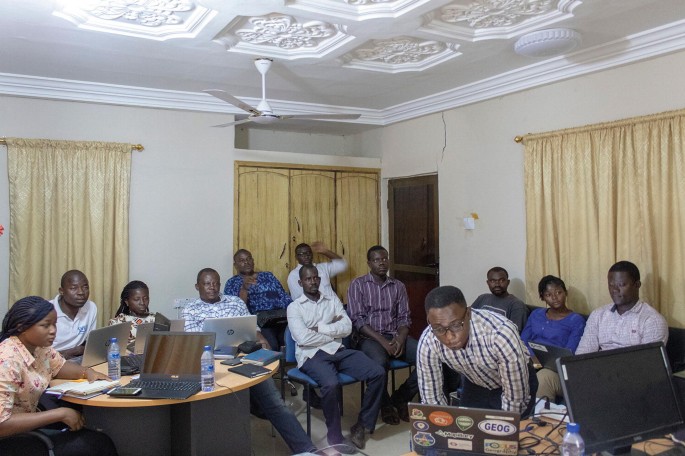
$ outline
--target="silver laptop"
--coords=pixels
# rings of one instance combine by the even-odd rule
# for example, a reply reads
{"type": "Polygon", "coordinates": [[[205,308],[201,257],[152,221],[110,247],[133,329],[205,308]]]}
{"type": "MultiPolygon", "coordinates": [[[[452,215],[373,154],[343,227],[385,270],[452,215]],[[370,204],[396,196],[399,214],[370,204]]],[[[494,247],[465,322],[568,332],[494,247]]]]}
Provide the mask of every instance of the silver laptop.
{"type": "Polygon", "coordinates": [[[155,315],[154,327],[154,331],[164,331],[183,332],[185,329],[185,319],[170,319],[165,316],[162,313],[158,312],[155,315]]]}
{"type": "Polygon", "coordinates": [[[257,318],[254,314],[246,316],[205,319],[203,323],[203,331],[216,333],[215,351],[214,354],[215,358],[230,358],[235,356],[237,346],[244,342],[256,340],[257,324],[257,318]]]}
{"type": "Polygon", "coordinates": [[[85,367],[90,367],[107,361],[107,353],[111,338],[116,336],[120,349],[120,353],[123,355],[127,345],[131,326],[128,322],[118,324],[97,329],[91,331],[87,338],[83,355],[81,361],[81,365],[85,367]]]}
{"type": "Polygon", "coordinates": [[[515,456],[518,454],[520,414],[508,411],[461,407],[408,403],[411,427],[411,441],[414,451],[420,455],[457,455],[461,456],[478,455],[488,456],[495,455],[515,456]]]}
{"type": "Polygon", "coordinates": [[[135,354],[143,354],[145,349],[145,345],[148,335],[153,332],[154,323],[142,323],[137,326],[136,333],[136,338],[134,342],[134,346],[131,351],[135,354]]]}
{"type": "Polygon", "coordinates": [[[573,356],[575,354],[569,349],[564,347],[560,347],[533,342],[528,342],[529,347],[531,348],[540,365],[545,368],[550,369],[557,373],[556,360],[563,357],[573,356]]]}

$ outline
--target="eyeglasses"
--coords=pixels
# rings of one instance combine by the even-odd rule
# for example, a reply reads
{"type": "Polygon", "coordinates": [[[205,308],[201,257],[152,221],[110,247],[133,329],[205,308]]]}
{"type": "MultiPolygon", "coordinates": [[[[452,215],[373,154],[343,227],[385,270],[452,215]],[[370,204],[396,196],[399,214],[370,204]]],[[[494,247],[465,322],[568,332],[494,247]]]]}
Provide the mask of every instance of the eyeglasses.
{"type": "Polygon", "coordinates": [[[445,335],[447,331],[451,331],[455,335],[459,334],[464,328],[468,320],[468,309],[464,319],[460,321],[456,321],[452,323],[447,327],[439,326],[431,326],[431,330],[436,336],[441,337],[445,335]]]}

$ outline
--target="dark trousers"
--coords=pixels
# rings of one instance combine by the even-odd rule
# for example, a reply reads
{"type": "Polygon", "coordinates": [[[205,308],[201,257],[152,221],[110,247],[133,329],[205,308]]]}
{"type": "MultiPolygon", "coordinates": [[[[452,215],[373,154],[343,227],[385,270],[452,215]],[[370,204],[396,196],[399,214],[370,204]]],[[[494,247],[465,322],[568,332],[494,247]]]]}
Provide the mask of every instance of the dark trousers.
{"type": "Polygon", "coordinates": [[[270,345],[271,350],[280,351],[282,346],[285,346],[284,338],[284,334],[287,323],[282,325],[276,325],[272,327],[268,327],[261,328],[261,333],[270,345]]]}
{"type": "MultiPolygon", "coordinates": [[[[410,375],[404,383],[394,393],[392,399],[388,393],[387,388],[388,371],[391,358],[387,351],[377,341],[362,336],[357,347],[369,357],[385,369],[385,386],[381,403],[381,408],[392,405],[399,406],[403,406],[412,400],[419,390],[416,369],[413,369],[410,375]]],[[[397,358],[415,366],[416,364],[416,355],[418,342],[413,337],[407,337],[403,354],[397,358]]],[[[393,335],[383,335],[386,339],[391,340],[393,335]]]]}
{"type": "Polygon", "coordinates": [[[339,385],[337,377],[337,373],[344,373],[358,380],[366,382],[367,386],[357,421],[368,431],[373,431],[379,411],[385,375],[384,369],[360,351],[342,348],[334,354],[329,354],[321,350],[317,351],[314,357],[310,358],[301,366],[300,370],[311,377],[320,385],[321,395],[321,403],[328,431],[327,435],[329,444],[341,443],[343,439],[341,427],[339,385]]]}
{"type": "MultiPolygon", "coordinates": [[[[461,398],[460,405],[466,407],[493,409],[502,409],[502,402],[501,398],[502,392],[501,388],[491,390],[475,384],[470,381],[464,374],[462,377],[462,384],[463,390],[461,398]]],[[[527,418],[533,411],[536,399],[536,394],[538,386],[538,382],[536,373],[531,362],[528,365],[529,378],[530,396],[527,407],[521,415],[522,419],[527,418]]]]}
{"type": "MultiPolygon", "coordinates": [[[[45,430],[44,432],[52,441],[54,445],[54,452],[56,456],[116,456],[117,452],[111,440],[106,434],[86,429],[74,432],[70,431],[62,432],[58,430],[45,430]]],[[[0,439],[0,456],[36,456],[48,454],[45,444],[37,438],[26,434],[0,439]]]]}

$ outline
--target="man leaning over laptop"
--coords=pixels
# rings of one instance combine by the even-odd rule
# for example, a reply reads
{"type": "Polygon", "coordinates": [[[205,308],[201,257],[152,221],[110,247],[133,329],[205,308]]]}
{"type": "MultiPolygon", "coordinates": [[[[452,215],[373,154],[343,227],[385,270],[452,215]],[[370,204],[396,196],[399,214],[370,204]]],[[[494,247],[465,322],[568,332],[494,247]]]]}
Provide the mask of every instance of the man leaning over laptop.
{"type": "MultiPolygon", "coordinates": [[[[221,295],[221,283],[219,274],[213,269],[205,268],[198,273],[196,287],[199,293],[199,299],[185,306],[182,314],[185,321],[185,330],[191,332],[201,331],[205,318],[220,318],[244,316],[250,315],[246,306],[240,297],[221,295]]],[[[294,454],[313,452],[317,450],[293,413],[285,405],[272,379],[270,378],[249,388],[251,408],[254,408],[269,419],[294,454]]],[[[269,349],[269,345],[258,330],[257,336],[262,345],[269,349]]]]}
{"type": "Polygon", "coordinates": [[[521,413],[523,418],[527,417],[533,409],[537,387],[537,378],[526,347],[519,337],[516,325],[503,316],[484,310],[468,308],[463,294],[458,288],[451,286],[442,286],[431,291],[426,297],[425,306],[429,326],[424,331],[419,341],[417,353],[417,367],[420,393],[423,403],[447,405],[448,401],[443,391],[443,365],[462,374],[463,388],[460,405],[473,408],[499,409],[521,413]]]}

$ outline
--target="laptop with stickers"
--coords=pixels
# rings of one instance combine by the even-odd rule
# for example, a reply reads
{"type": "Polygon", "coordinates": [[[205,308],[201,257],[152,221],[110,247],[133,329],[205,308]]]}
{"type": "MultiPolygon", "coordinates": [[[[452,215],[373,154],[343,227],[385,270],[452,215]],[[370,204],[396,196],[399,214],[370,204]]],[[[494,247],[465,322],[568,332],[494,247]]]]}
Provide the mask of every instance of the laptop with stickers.
{"type": "Polygon", "coordinates": [[[412,448],[417,454],[433,456],[450,456],[497,455],[516,456],[518,452],[520,413],[497,410],[409,403],[412,448]]]}

